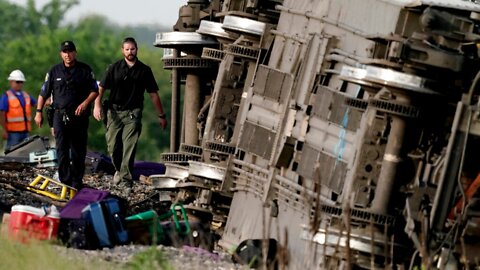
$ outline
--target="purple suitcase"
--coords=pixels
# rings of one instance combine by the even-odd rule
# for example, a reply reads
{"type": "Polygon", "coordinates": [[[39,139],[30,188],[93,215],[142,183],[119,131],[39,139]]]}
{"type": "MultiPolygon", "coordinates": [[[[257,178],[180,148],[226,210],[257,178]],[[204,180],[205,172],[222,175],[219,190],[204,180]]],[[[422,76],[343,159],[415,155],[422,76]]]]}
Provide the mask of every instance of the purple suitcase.
{"type": "Polygon", "coordinates": [[[91,203],[100,201],[110,195],[109,191],[98,190],[91,188],[83,188],[61,209],[60,214],[61,219],[76,219],[81,218],[83,208],[84,208],[91,203]]]}
{"type": "Polygon", "coordinates": [[[156,174],[164,174],[165,172],[165,165],[161,163],[150,162],[144,161],[136,161],[134,164],[133,172],[132,173],[132,178],[137,181],[140,177],[140,175],[148,176],[156,174]]]}

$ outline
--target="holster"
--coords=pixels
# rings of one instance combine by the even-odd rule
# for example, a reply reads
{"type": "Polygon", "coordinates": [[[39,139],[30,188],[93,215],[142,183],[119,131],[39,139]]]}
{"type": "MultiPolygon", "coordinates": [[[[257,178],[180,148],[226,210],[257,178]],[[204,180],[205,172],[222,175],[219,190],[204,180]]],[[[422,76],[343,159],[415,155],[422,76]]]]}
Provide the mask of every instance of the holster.
{"type": "Polygon", "coordinates": [[[48,125],[51,127],[53,127],[54,116],[55,110],[52,106],[46,106],[45,111],[47,119],[48,125]]]}

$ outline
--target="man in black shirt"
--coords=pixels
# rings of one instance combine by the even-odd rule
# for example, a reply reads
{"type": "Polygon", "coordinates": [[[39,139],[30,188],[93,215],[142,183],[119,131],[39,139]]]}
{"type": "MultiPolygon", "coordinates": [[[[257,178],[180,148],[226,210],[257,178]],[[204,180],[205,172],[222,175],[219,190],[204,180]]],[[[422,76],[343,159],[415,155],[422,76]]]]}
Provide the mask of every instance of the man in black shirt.
{"type": "Polygon", "coordinates": [[[108,109],[106,115],[106,138],[109,152],[112,158],[113,164],[116,170],[113,181],[117,185],[121,186],[130,191],[132,186],[132,173],[137,143],[140,135],[142,126],[141,121],[143,108],[144,92],[148,93],[158,114],[160,126],[164,129],[167,125],[166,119],[160,99],[158,95],[158,87],[150,67],[146,65],[137,59],[137,44],[134,38],[128,37],[123,40],[122,45],[122,51],[124,58],[109,66],[99,86],[99,94],[95,101],[94,112],[94,117],[100,121],[102,117],[102,104],[101,100],[105,89],[111,89],[109,97],[105,104],[108,109]]]}
{"type": "Polygon", "coordinates": [[[46,100],[53,95],[53,104],[54,110],[53,125],[55,136],[58,164],[59,179],[63,183],[78,189],[83,188],[83,178],[85,167],[85,158],[88,133],[87,134],[90,111],[90,103],[94,101],[98,94],[98,87],[91,68],[86,64],[76,60],[77,53],[75,44],[71,41],[65,41],[61,43],[60,54],[63,62],[52,67],[48,73],[38,99],[35,120],[36,124],[41,128],[43,121],[42,110],[46,100]]]}

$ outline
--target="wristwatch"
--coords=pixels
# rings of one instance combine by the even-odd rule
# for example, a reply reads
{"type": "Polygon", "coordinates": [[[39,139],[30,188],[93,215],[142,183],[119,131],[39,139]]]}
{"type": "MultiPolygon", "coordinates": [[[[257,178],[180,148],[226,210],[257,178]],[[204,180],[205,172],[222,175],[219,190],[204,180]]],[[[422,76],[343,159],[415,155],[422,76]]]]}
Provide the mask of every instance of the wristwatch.
{"type": "Polygon", "coordinates": [[[165,113],[161,113],[163,114],[158,114],[158,117],[163,119],[167,118],[166,117],[165,113]]]}
{"type": "Polygon", "coordinates": [[[42,113],[44,111],[42,109],[38,109],[37,107],[36,112],[38,112],[42,113]]]}

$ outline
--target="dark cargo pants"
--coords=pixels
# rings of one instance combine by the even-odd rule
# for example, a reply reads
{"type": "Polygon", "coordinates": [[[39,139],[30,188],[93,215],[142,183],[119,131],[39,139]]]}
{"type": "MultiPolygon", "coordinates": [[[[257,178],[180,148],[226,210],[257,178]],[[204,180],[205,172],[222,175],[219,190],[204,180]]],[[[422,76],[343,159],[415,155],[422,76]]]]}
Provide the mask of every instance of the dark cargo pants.
{"type": "Polygon", "coordinates": [[[59,179],[63,183],[78,188],[82,187],[85,168],[85,161],[88,132],[88,124],[89,122],[88,115],[78,116],[70,115],[67,120],[66,120],[63,112],[56,111],[53,120],[53,125],[55,136],[57,154],[59,179]]]}
{"type": "Polygon", "coordinates": [[[142,126],[141,122],[142,114],[142,109],[125,110],[119,111],[109,109],[107,115],[106,138],[109,154],[111,155],[113,164],[117,172],[120,181],[119,185],[125,185],[131,187],[132,183],[132,173],[135,157],[136,147],[141,131],[142,126]]]}

